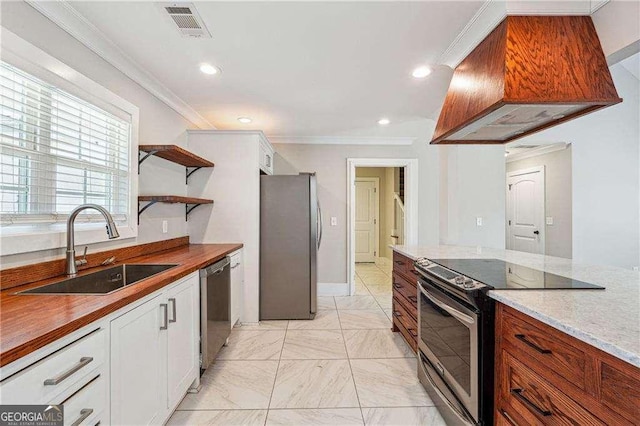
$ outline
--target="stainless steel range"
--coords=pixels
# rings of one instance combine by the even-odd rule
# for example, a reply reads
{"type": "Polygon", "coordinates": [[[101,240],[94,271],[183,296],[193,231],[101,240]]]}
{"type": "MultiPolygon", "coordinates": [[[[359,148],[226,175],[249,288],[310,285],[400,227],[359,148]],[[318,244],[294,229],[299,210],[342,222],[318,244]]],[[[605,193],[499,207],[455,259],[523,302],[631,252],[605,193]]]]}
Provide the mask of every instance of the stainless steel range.
{"type": "Polygon", "coordinates": [[[602,289],[602,287],[495,259],[420,259],[414,264],[420,275],[418,279],[418,318],[419,378],[445,420],[452,425],[493,425],[494,350],[494,301],[487,296],[488,290],[495,289],[523,290],[542,289],[602,289]]]}

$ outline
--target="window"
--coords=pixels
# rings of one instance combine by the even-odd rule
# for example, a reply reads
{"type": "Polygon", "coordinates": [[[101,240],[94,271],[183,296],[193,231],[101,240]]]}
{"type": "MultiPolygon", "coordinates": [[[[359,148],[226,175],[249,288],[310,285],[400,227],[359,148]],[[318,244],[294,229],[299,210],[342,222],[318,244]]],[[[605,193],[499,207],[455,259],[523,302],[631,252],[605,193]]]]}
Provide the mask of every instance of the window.
{"type": "MultiPolygon", "coordinates": [[[[2,226],[26,224],[63,222],[75,207],[84,203],[97,203],[110,211],[117,221],[127,220],[130,207],[130,153],[132,126],[130,121],[104,110],[5,62],[1,62],[0,73],[0,211],[2,226]]],[[[89,220],[96,213],[90,210],[78,220],[89,220]]]]}

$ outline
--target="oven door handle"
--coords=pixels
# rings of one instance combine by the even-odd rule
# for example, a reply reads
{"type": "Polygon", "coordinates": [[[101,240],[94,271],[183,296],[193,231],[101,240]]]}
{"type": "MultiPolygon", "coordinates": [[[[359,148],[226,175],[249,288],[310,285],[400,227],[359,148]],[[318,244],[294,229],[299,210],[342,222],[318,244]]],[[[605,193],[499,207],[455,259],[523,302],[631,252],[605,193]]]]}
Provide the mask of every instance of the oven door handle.
{"type": "Polygon", "coordinates": [[[447,304],[436,298],[430,294],[422,287],[421,283],[417,283],[422,294],[426,297],[433,303],[454,317],[461,321],[470,325],[476,324],[474,318],[470,316],[460,312],[447,304]]]}

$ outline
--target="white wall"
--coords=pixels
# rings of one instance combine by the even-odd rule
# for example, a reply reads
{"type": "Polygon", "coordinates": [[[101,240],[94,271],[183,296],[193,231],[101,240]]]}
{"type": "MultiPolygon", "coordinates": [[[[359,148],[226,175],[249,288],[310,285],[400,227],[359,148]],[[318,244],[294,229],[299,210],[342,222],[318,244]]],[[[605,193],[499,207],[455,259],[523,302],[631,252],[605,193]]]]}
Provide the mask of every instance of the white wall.
{"type": "Polygon", "coordinates": [[[243,243],[244,283],[244,302],[241,320],[244,324],[258,322],[259,310],[259,223],[260,218],[259,139],[258,134],[235,134],[224,132],[188,132],[188,146],[189,150],[203,157],[211,159],[216,165],[213,169],[202,170],[193,175],[192,183],[189,187],[189,196],[215,200],[213,206],[204,205],[197,208],[191,213],[188,225],[191,243],[243,243]]]}
{"type": "Polygon", "coordinates": [[[629,268],[640,264],[640,103],[640,87],[638,79],[620,65],[615,65],[610,68],[619,95],[624,99],[622,103],[579,118],[521,140],[524,144],[540,142],[568,142],[572,144],[573,156],[573,175],[572,179],[573,203],[573,258],[580,262],[611,265],[629,268]]]}
{"type": "MultiPolygon", "coordinates": [[[[325,222],[322,246],[318,255],[318,283],[347,283],[347,158],[419,158],[419,213],[418,240],[421,245],[432,245],[438,243],[438,218],[437,193],[438,169],[438,147],[428,146],[424,139],[412,145],[389,146],[379,145],[332,145],[310,144],[274,144],[277,153],[301,172],[317,172],[319,198],[322,203],[325,222]],[[337,226],[328,226],[331,216],[337,218],[337,226]]],[[[425,135],[425,139],[432,135],[425,135]]]]}
{"type": "Polygon", "coordinates": [[[571,144],[564,149],[545,154],[506,163],[507,173],[541,166],[545,167],[545,217],[553,217],[553,225],[545,225],[545,255],[567,258],[572,258],[572,155],[571,144]]]}
{"type": "Polygon", "coordinates": [[[500,145],[480,146],[474,145],[440,146],[440,183],[439,187],[440,221],[440,240],[441,244],[480,246],[499,248],[505,248],[505,170],[504,147],[500,145]],[[482,218],[483,226],[477,226],[475,222],[478,217],[482,218]]]}
{"type": "MultiPolygon", "coordinates": [[[[139,140],[141,144],[177,144],[181,145],[185,143],[185,130],[195,126],[109,64],[23,1],[0,2],[2,26],[135,105],[140,109],[139,140]]],[[[141,218],[137,238],[92,244],[89,248],[89,252],[153,241],[187,235],[187,227],[184,217],[184,207],[180,205],[164,205],[158,204],[145,211],[141,218]],[[161,223],[164,218],[169,223],[169,232],[163,235],[161,231],[161,223]]],[[[139,181],[139,191],[143,194],[160,194],[185,195],[184,168],[160,159],[152,158],[142,165],[139,181]]],[[[65,249],[57,249],[6,256],[0,259],[3,269],[33,262],[62,257],[65,249]]],[[[132,178],[139,178],[134,172],[132,178]]]]}

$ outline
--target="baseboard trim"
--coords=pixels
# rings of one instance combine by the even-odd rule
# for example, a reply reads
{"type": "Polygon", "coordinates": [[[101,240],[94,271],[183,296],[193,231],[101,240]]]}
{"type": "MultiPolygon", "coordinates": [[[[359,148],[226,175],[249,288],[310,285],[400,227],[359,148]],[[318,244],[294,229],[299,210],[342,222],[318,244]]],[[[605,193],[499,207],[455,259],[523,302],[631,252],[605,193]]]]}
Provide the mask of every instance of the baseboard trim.
{"type": "Polygon", "coordinates": [[[349,283],[318,283],[317,288],[317,292],[318,296],[349,296],[349,283]]]}

